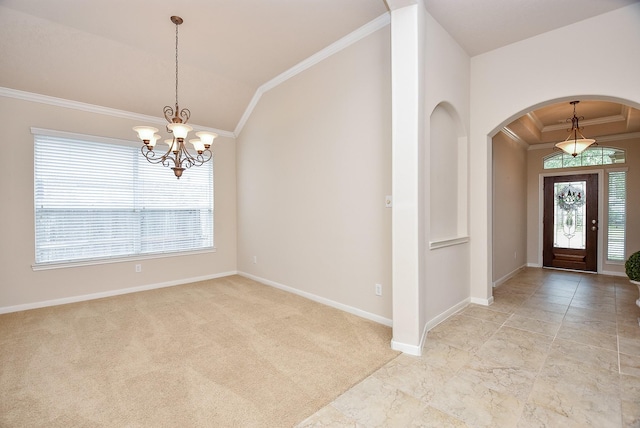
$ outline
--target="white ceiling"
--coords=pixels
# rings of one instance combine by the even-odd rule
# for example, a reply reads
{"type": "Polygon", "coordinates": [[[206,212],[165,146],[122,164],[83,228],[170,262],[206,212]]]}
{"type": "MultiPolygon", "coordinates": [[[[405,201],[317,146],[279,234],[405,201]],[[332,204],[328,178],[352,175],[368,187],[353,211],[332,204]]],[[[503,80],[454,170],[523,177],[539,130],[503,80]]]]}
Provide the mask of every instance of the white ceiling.
{"type": "MultiPolygon", "coordinates": [[[[192,123],[233,132],[258,87],[317,52],[388,11],[384,0],[194,0],[178,2],[174,0],[0,0],[0,28],[0,50],[14,59],[0,64],[0,85],[160,117],[162,106],[173,103],[175,71],[174,67],[175,27],[170,21],[170,15],[180,15],[185,21],[180,27],[180,106],[192,109],[192,123]],[[30,52],[28,59],[19,52],[30,52]]],[[[629,0],[424,0],[427,9],[460,44],[472,56],[639,1],[629,0]]]]}
{"type": "Polygon", "coordinates": [[[469,54],[473,56],[571,24],[638,2],[640,0],[424,0],[427,10],[452,36],[469,54]]]}

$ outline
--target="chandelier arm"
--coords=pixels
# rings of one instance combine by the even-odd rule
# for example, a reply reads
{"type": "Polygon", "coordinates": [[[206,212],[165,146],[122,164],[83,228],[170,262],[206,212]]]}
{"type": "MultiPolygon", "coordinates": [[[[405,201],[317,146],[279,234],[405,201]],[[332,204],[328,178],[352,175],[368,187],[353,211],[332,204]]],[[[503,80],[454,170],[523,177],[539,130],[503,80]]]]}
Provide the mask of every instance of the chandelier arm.
{"type": "Polygon", "coordinates": [[[188,162],[187,168],[194,166],[201,166],[205,163],[212,159],[213,155],[210,149],[206,149],[201,153],[193,154],[185,148],[185,158],[184,160],[188,162]]]}
{"type": "Polygon", "coordinates": [[[196,164],[196,160],[194,156],[189,152],[185,144],[183,147],[183,152],[184,156],[183,161],[187,162],[187,168],[191,168],[190,167],[195,165],[196,164]]]}
{"type": "MultiPolygon", "coordinates": [[[[163,109],[164,116],[168,123],[173,123],[173,118],[175,113],[174,109],[170,106],[165,106],[163,109]]],[[[171,132],[168,130],[167,128],[168,132],[171,132]]]]}
{"type": "Polygon", "coordinates": [[[186,108],[181,109],[179,115],[183,120],[182,119],[182,123],[186,124],[190,118],[191,114],[190,110],[186,108]]]}
{"type": "Polygon", "coordinates": [[[150,163],[155,164],[161,164],[165,166],[170,166],[169,159],[175,163],[175,159],[171,155],[171,148],[165,154],[161,155],[154,151],[155,150],[150,150],[147,146],[143,146],[141,149],[142,154],[150,163]]]}

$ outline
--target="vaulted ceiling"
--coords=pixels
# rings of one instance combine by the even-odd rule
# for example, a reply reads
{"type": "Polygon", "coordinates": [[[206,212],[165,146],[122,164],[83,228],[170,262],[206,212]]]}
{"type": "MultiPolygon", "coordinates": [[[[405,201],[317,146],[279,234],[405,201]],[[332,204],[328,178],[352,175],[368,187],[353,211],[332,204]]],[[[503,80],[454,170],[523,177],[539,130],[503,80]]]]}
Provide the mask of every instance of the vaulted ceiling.
{"type": "MultiPolygon", "coordinates": [[[[195,0],[180,2],[173,0],[0,0],[0,51],[6,59],[0,62],[0,86],[160,117],[164,106],[175,102],[175,27],[169,18],[173,15],[180,15],[185,21],[179,28],[180,106],[189,108],[193,114],[191,123],[232,132],[260,86],[357,29],[389,11],[384,0],[195,0]]],[[[483,0],[424,0],[427,9],[471,56],[634,3],[639,0],[483,0]]],[[[535,144],[551,138],[544,127],[571,115],[566,105],[555,108],[550,107],[532,113],[529,124],[512,125],[515,134],[519,128],[531,131],[518,136],[525,142],[535,144]]],[[[579,114],[591,117],[629,116],[627,127],[638,126],[635,113],[628,114],[622,106],[601,105],[603,112],[592,115],[590,105],[585,103],[579,114]]]]}

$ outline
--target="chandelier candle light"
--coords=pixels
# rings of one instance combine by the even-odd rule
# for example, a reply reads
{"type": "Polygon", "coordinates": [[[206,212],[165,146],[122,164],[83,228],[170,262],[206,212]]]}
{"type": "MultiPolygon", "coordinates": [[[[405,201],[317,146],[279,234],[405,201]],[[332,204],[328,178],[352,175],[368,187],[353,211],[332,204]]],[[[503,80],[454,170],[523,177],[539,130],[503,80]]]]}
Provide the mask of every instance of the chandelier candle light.
{"type": "Polygon", "coordinates": [[[133,128],[144,143],[141,149],[142,153],[149,162],[155,164],[159,163],[172,169],[175,175],[179,179],[185,169],[194,166],[200,166],[212,159],[210,148],[218,134],[204,131],[196,132],[197,139],[189,140],[197,154],[193,154],[188,151],[185,142],[189,132],[194,128],[186,124],[191,114],[187,108],[180,109],[178,103],[178,26],[183,23],[183,19],[177,16],[172,16],[171,20],[176,26],[176,76],[175,87],[176,92],[175,109],[170,106],[165,106],[163,110],[165,119],[169,122],[166,126],[167,132],[174,136],[164,141],[170,147],[162,156],[154,151],[157,141],[161,138],[157,128],[146,126],[137,126],[133,128]]]}
{"type": "Polygon", "coordinates": [[[577,117],[576,112],[576,106],[580,101],[573,101],[569,103],[573,105],[573,117],[566,120],[566,122],[571,121],[573,127],[569,130],[569,135],[565,141],[555,144],[556,147],[573,156],[574,157],[581,153],[590,146],[595,143],[595,139],[586,139],[579,130],[583,129],[579,127],[579,121],[584,119],[584,117],[577,117]]]}

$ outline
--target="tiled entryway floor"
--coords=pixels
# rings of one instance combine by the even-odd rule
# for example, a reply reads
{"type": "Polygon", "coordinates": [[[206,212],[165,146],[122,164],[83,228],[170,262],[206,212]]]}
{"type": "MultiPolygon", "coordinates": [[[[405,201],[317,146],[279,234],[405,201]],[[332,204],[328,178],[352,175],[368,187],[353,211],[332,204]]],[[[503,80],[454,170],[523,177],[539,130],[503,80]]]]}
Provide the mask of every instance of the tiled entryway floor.
{"type": "Polygon", "coordinates": [[[527,268],[494,290],[494,303],[489,307],[470,305],[434,328],[428,333],[422,357],[400,355],[302,423],[299,427],[640,427],[640,328],[637,320],[640,310],[635,304],[639,290],[625,278],[531,268],[527,268]]]}

